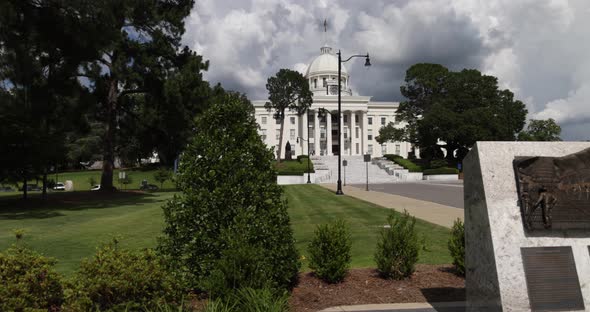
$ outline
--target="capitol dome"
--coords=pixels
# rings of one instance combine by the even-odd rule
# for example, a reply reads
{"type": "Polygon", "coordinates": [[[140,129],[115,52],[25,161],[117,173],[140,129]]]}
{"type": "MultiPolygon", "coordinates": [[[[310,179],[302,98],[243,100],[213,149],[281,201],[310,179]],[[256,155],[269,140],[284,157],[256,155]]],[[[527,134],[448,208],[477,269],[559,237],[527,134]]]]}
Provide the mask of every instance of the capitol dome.
{"type": "MultiPolygon", "coordinates": [[[[305,77],[308,79],[310,86],[310,90],[316,95],[334,95],[334,89],[328,86],[337,86],[338,80],[337,81],[338,73],[338,58],[336,54],[332,52],[332,48],[326,45],[320,48],[320,55],[315,58],[309,65],[306,71],[305,77]]],[[[342,65],[341,69],[342,87],[342,93],[345,95],[351,95],[351,92],[348,88],[348,80],[349,76],[346,68],[342,65]]]]}
{"type": "MultiPolygon", "coordinates": [[[[320,50],[321,54],[314,59],[309,65],[306,72],[305,76],[309,78],[314,75],[330,73],[334,74],[338,74],[338,60],[337,56],[332,51],[331,47],[323,46],[320,50]]],[[[343,64],[341,71],[343,76],[348,76],[346,69],[343,64]]]]}

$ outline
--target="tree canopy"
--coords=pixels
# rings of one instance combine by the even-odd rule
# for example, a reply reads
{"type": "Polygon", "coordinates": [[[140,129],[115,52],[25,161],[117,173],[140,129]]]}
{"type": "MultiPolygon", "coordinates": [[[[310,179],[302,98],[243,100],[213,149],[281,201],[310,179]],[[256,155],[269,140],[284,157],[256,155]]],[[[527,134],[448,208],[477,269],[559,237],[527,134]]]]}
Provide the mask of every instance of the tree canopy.
{"type": "Polygon", "coordinates": [[[560,135],[561,133],[561,128],[554,119],[550,118],[545,120],[540,120],[530,119],[528,124],[526,130],[521,131],[518,135],[518,141],[561,141],[560,135]]]}
{"type": "Polygon", "coordinates": [[[19,181],[23,183],[67,162],[71,165],[96,160],[103,160],[103,173],[101,179],[101,190],[112,190],[113,169],[115,156],[131,166],[156,151],[164,165],[171,165],[186,145],[190,136],[194,119],[212,100],[225,92],[219,85],[211,88],[201,75],[208,69],[208,62],[180,43],[184,28],[184,19],[194,4],[193,0],[168,1],[164,0],[144,1],[132,0],[102,1],[8,0],[0,3],[0,121],[5,125],[0,134],[1,145],[14,147],[0,157],[5,166],[0,174],[0,179],[11,182],[19,181]]]}
{"type": "Polygon", "coordinates": [[[478,140],[492,140],[496,141],[515,140],[517,133],[523,128],[527,111],[523,102],[514,99],[512,91],[499,89],[497,77],[482,75],[478,70],[470,69],[454,72],[438,64],[421,63],[412,66],[406,71],[405,83],[400,89],[402,94],[407,100],[400,103],[397,119],[398,124],[391,123],[381,129],[377,140],[381,143],[389,141],[409,141],[421,148],[431,159],[440,154],[439,148],[446,149],[448,159],[462,159],[468,149],[478,140]]]}
{"type": "Polygon", "coordinates": [[[268,78],[266,86],[269,93],[269,102],[265,102],[265,108],[269,111],[274,110],[274,118],[280,121],[280,130],[279,143],[277,151],[277,160],[281,161],[281,154],[283,143],[283,136],[285,113],[287,111],[294,111],[300,115],[307,112],[313,101],[312,96],[307,79],[299,72],[288,69],[280,69],[275,76],[268,78]]]}

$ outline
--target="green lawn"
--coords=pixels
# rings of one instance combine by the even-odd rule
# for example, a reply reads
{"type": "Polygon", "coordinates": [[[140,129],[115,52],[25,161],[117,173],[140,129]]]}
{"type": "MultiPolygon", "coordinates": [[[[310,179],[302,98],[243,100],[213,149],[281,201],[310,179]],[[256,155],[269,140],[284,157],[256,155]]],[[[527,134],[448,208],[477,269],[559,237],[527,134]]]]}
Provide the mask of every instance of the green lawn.
{"type": "MultiPolygon", "coordinates": [[[[48,175],[48,179],[52,179],[59,182],[64,182],[67,180],[73,180],[74,190],[81,191],[90,190],[91,186],[89,180],[92,176],[96,182],[96,184],[100,184],[101,170],[88,170],[86,171],[66,172],[48,175]]],[[[124,170],[131,179],[131,184],[123,185],[118,182],[119,169],[116,169],[114,173],[114,178],[113,182],[116,187],[120,189],[139,189],[142,180],[146,179],[150,184],[154,184],[160,187],[160,185],[154,178],[155,170],[124,169],[124,170]]],[[[168,179],[163,185],[163,189],[170,189],[174,188],[174,183],[168,179]]],[[[0,192],[0,196],[9,196],[18,194],[22,194],[22,192],[0,192]]],[[[42,184],[42,181],[31,180],[27,183],[34,184],[38,183],[41,188],[42,184]]],[[[41,192],[30,192],[32,194],[39,193],[41,192]]],[[[13,188],[16,188],[12,185],[9,185],[13,188]]]]}
{"type": "MultiPolygon", "coordinates": [[[[97,246],[115,236],[120,236],[124,247],[134,248],[155,247],[163,225],[161,205],[175,193],[171,192],[160,192],[148,194],[122,192],[111,198],[105,199],[103,194],[95,192],[74,192],[66,193],[50,194],[49,204],[42,204],[37,194],[26,205],[16,196],[7,196],[0,199],[0,251],[5,249],[14,242],[13,229],[24,229],[26,232],[24,241],[32,248],[44,254],[58,259],[57,269],[61,272],[70,274],[77,268],[80,260],[93,254],[97,246]]],[[[285,186],[293,228],[298,247],[303,254],[317,224],[327,222],[339,217],[348,221],[352,232],[353,246],[353,267],[362,267],[373,266],[372,256],[379,227],[385,224],[386,217],[392,211],[346,196],[337,196],[324,188],[314,185],[285,186]]],[[[442,227],[419,221],[417,224],[419,232],[426,238],[427,250],[420,253],[420,263],[450,263],[451,259],[446,248],[449,230],[442,227]]]]}
{"type": "MultiPolygon", "coordinates": [[[[316,185],[293,185],[285,187],[288,201],[291,220],[297,242],[298,249],[307,257],[306,249],[315,229],[318,224],[329,222],[337,218],[341,218],[347,221],[351,231],[353,244],[352,249],[352,267],[374,267],[373,255],[378,235],[379,228],[386,224],[387,216],[393,211],[382,207],[347,196],[337,196],[331,191],[316,185]]],[[[420,252],[419,263],[440,264],[453,262],[446,246],[451,233],[449,229],[417,219],[416,228],[426,245],[426,249],[420,252]]]]}

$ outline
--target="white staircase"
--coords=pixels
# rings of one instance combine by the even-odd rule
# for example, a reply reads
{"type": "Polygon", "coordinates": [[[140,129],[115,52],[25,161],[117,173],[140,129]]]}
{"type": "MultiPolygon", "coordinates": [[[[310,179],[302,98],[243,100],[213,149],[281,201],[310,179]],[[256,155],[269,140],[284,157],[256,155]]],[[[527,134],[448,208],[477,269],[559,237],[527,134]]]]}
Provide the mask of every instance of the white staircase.
{"type": "MultiPolygon", "coordinates": [[[[315,183],[337,183],[338,177],[338,156],[312,156],[311,160],[313,161],[316,174],[316,179],[315,183]]],[[[357,155],[353,156],[342,156],[342,160],[347,160],[347,166],[342,168],[342,181],[347,184],[362,184],[366,183],[366,168],[367,164],[364,161],[362,155],[357,155]]],[[[369,183],[391,183],[398,182],[399,178],[371,162],[369,162],[368,167],[369,183]]]]}

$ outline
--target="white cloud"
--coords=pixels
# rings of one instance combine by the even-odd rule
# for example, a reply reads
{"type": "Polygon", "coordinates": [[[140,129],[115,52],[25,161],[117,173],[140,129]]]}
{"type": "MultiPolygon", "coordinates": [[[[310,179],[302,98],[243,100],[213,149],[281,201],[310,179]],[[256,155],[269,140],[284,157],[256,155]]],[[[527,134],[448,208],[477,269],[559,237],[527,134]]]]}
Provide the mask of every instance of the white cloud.
{"type": "Polygon", "coordinates": [[[282,67],[304,72],[308,63],[319,53],[319,48],[325,41],[321,24],[325,17],[329,23],[328,42],[345,55],[370,52],[373,65],[367,72],[359,61],[347,63],[347,68],[351,76],[351,83],[359,93],[372,96],[379,100],[402,100],[399,90],[407,68],[417,62],[429,62],[440,63],[452,69],[475,68],[499,78],[500,86],[511,90],[527,104],[531,118],[554,118],[563,125],[565,138],[588,138],[580,124],[590,121],[590,105],[584,105],[590,97],[590,63],[586,61],[590,47],[590,3],[585,0],[497,0],[493,1],[469,0],[440,1],[430,0],[389,1],[385,0],[363,1],[309,0],[198,0],[187,22],[184,43],[211,61],[211,65],[206,77],[213,82],[221,82],[225,87],[245,92],[253,99],[266,99],[265,81],[282,67]]]}

